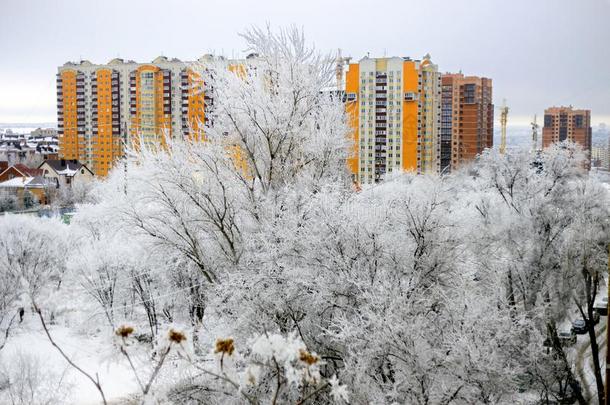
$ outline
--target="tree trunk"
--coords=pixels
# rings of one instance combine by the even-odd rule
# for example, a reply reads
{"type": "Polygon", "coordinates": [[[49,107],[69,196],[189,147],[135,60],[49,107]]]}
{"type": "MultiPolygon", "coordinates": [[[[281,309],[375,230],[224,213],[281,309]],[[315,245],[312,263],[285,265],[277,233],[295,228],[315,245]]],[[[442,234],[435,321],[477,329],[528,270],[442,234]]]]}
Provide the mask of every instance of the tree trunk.
{"type": "Polygon", "coordinates": [[[507,299],[510,309],[510,315],[514,318],[516,306],[514,291],[513,282],[512,269],[508,268],[507,281],[507,299]]]}
{"type": "MultiPolygon", "coordinates": [[[[592,277],[585,267],[583,269],[583,275],[585,283],[585,288],[587,304],[587,315],[585,318],[586,325],[590,341],[592,360],[593,358],[594,373],[596,381],[597,394],[599,403],[601,405],[605,403],[605,391],[599,358],[599,348],[595,332],[595,327],[593,317],[594,309],[593,307],[599,284],[599,280],[596,272],[592,277]]],[[[583,310],[579,307],[582,315],[583,310]]]]}
{"type": "Polygon", "coordinates": [[[591,349],[591,353],[593,361],[594,371],[596,381],[597,391],[598,400],[600,405],[604,404],[604,384],[602,376],[600,363],[599,358],[599,347],[597,342],[596,337],[593,319],[593,309],[590,304],[588,307],[588,319],[586,319],[586,323],[588,331],[590,341],[591,349]]]}

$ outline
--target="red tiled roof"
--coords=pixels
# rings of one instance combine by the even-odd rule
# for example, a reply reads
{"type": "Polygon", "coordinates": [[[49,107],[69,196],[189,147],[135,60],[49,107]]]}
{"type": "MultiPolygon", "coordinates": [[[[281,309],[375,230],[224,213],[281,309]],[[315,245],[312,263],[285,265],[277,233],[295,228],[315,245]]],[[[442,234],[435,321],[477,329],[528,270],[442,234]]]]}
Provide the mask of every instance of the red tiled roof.
{"type": "Polygon", "coordinates": [[[31,177],[42,176],[43,172],[43,170],[42,169],[34,168],[29,167],[23,164],[17,164],[13,165],[13,167],[25,175],[31,177]]]}

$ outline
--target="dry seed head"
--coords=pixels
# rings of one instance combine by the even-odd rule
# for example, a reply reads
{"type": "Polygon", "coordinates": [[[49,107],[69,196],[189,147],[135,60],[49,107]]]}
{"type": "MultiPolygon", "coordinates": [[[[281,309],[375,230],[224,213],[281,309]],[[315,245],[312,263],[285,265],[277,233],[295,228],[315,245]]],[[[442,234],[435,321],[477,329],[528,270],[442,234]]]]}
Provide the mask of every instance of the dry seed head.
{"type": "Polygon", "coordinates": [[[168,333],[168,337],[170,341],[174,343],[179,344],[182,342],[187,340],[187,338],[183,332],[172,329],[170,329],[168,333]]]}
{"type": "Polygon", "coordinates": [[[300,360],[305,363],[309,366],[316,364],[319,360],[319,357],[310,353],[305,350],[301,349],[299,352],[299,360],[300,360]]]}
{"type": "Polygon", "coordinates": [[[215,353],[227,353],[230,357],[234,351],[234,341],[231,337],[226,339],[217,339],[215,353]]]}
{"type": "Polygon", "coordinates": [[[116,335],[122,338],[126,338],[134,332],[134,328],[130,326],[123,325],[119,327],[115,332],[116,335]]]}

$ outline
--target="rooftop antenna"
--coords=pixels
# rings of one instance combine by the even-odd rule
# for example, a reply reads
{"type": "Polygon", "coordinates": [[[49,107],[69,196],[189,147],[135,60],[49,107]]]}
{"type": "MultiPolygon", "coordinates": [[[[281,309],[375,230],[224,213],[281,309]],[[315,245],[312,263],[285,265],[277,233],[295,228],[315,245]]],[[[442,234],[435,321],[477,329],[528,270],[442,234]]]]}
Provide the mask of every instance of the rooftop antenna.
{"type": "Polygon", "coordinates": [[[501,135],[500,154],[505,154],[506,148],[506,136],[507,120],[509,109],[509,108],[506,104],[506,99],[504,99],[503,104],[500,110],[501,112],[500,123],[501,121],[501,135]]]}

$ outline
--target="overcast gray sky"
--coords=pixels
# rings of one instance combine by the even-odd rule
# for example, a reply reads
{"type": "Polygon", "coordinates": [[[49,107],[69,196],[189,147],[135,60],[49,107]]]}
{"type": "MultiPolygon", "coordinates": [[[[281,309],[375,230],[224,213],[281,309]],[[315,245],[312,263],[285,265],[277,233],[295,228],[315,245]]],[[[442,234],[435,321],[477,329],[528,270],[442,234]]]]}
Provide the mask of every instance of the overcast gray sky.
{"type": "Polygon", "coordinates": [[[160,54],[192,61],[204,53],[223,53],[227,56],[241,56],[245,45],[238,34],[250,25],[263,25],[267,22],[276,27],[294,24],[303,27],[308,38],[321,50],[330,51],[341,47],[343,54],[359,59],[368,52],[373,56],[409,56],[419,58],[429,52],[442,71],[462,71],[467,74],[488,76],[494,80],[494,101],[498,106],[505,97],[511,108],[511,123],[523,123],[536,113],[540,116],[546,106],[571,105],[592,109],[594,123],[610,121],[610,0],[366,0],[333,1],[329,0],[199,0],[102,0],[0,0],[0,122],[52,122],[56,120],[55,77],[57,67],[69,60],[87,59],[95,63],[104,63],[117,56],[138,61],[150,61],[160,54]]]}

